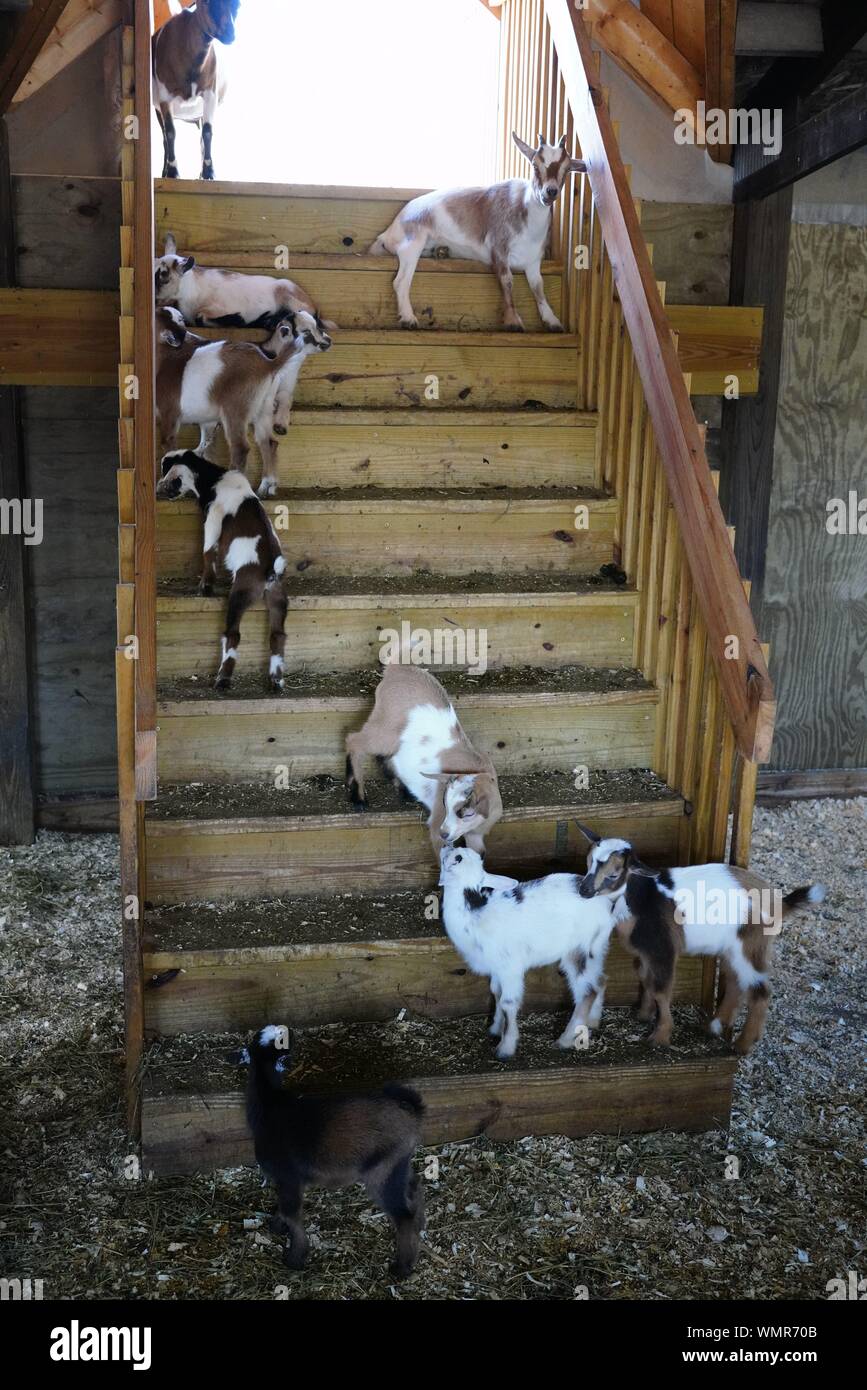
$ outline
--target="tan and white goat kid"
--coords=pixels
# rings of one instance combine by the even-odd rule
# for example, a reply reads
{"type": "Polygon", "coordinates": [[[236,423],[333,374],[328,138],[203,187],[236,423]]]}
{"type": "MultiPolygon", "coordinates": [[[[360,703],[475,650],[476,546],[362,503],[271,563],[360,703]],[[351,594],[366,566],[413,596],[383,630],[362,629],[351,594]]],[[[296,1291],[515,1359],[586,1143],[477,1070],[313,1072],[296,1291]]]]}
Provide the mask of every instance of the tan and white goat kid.
{"type": "Polygon", "coordinates": [[[156,494],[159,499],[174,500],[190,497],[198,502],[203,515],[203,568],[198,593],[210,596],[219,566],[232,575],[225,626],[221,642],[221,660],[215,684],[220,691],[230,688],[240,642],[240,623],[243,615],[259,598],[264,598],[270,621],[270,652],[269,675],[272,687],[280,691],[284,684],[285,621],[288,604],[282,578],[286,568],[280,542],[265,510],[242,473],[223,469],[191,450],[177,450],[163,456],[156,494]]]}
{"type": "Polygon", "coordinates": [[[427,822],[435,855],[439,857],[442,845],[464,836],[468,847],[483,852],[485,836],[503,813],[496,771],[489,757],[477,752],[468,739],[444,688],[430,672],[417,666],[396,661],[387,663],[375,695],[374,707],[362,729],[347,735],[347,786],[352,804],[360,810],[367,809],[364,779],[364,761],[369,755],[386,760],[390,773],[411,797],[425,805],[430,813],[427,822]]]}
{"type": "Polygon", "coordinates": [[[289,313],[306,312],[316,319],[325,331],[331,332],[337,325],[319,318],[316,306],[300,285],[288,279],[196,265],[194,256],[178,254],[174,235],[166,233],[163,256],[154,260],[155,304],[177,306],[186,323],[223,327],[251,326],[272,329],[289,313]]]}
{"type": "Polygon", "coordinates": [[[657,1020],[649,1041],[665,1046],[670,1042],[672,1029],[671,1002],[677,958],[680,954],[720,956],[724,990],[709,1031],[730,1039],[739,1005],[747,997],[747,1017],[734,1045],[737,1052],[745,1055],[762,1036],[768,1008],[771,949],[781,923],[794,913],[824,900],[825,890],[821,884],[801,887],[784,896],[759,874],[726,864],[709,864],[654,871],[639,861],[629,841],[611,838],[602,840],[582,825],[578,827],[592,843],[580,892],[587,899],[598,898],[614,904],[617,932],[626,950],[636,958],[640,984],[639,1016],[646,1021],[657,1020]]]}
{"type": "MultiPolygon", "coordinates": [[[[180,426],[195,423],[203,430],[200,447],[206,447],[217,424],[222,425],[229,448],[231,469],[244,472],[249,452],[248,431],[251,425],[264,467],[258,493],[263,498],[276,493],[276,435],[286,435],[296,385],[302,366],[311,354],[331,348],[331,339],[318,320],[306,312],[287,315],[263,344],[240,341],[206,341],[188,332],[177,309],[164,306],[156,312],[158,323],[172,321],[176,352],[160,349],[157,366],[157,411],[165,449],[173,449],[180,426]],[[187,339],[193,339],[193,352],[187,350],[187,339]]],[[[172,330],[166,327],[162,331],[168,339],[172,330]]]]}
{"type": "Polygon", "coordinates": [[[496,1010],[490,1032],[500,1039],[496,1055],[501,1059],[513,1057],[519,1040],[518,1017],[523,998],[525,974],[530,969],[557,963],[565,976],[574,1000],[574,1011],[557,1044],[562,1048],[574,1048],[580,1028],[598,1026],[604,997],[604,968],[614,920],[612,905],[604,898],[588,899],[579,893],[581,878],[577,874],[557,873],[506,888],[490,885],[480,855],[462,846],[442,849],[440,881],[443,887],[443,922],[450,940],[473,972],[489,977],[496,1010]]]}
{"type": "Polygon", "coordinates": [[[512,270],[524,271],[543,324],[554,332],[563,329],[545,296],[541,266],[551,232],[552,208],[568,174],[585,171],[585,163],[568,155],[564,134],[555,146],[547,143],[541,134],[535,151],[513,132],[512,139],[531,164],[532,171],[530,179],[510,179],[491,186],[437,190],[411,200],[385,231],[376,238],[369,249],[372,255],[387,252],[397,256],[400,264],[394,283],[401,325],[408,327],[419,326],[410,299],[410,289],[420,255],[433,248],[446,248],[451,256],[480,261],[491,266],[499,281],[504,301],[504,327],[519,332],[525,327],[514,305],[512,270]]]}

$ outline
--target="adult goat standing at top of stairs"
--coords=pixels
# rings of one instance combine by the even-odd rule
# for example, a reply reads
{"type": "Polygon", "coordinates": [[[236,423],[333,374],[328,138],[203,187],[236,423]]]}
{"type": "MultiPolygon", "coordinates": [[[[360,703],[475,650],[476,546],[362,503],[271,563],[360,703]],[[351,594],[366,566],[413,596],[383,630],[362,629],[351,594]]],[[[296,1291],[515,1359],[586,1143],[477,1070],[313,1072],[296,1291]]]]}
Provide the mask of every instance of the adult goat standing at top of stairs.
{"type": "Polygon", "coordinates": [[[434,247],[445,247],[451,255],[490,264],[500,283],[504,304],[504,326],[511,331],[523,331],[524,325],[514,305],[512,270],[524,271],[543,323],[552,331],[563,332],[563,327],[545,297],[541,265],[550,234],[552,208],[569,173],[585,171],[585,163],[567,154],[565,134],[556,145],[549,145],[541,134],[535,151],[512,132],[514,143],[532,164],[531,179],[510,179],[485,188],[448,189],[427,193],[409,202],[386,230],[375,239],[370,248],[371,255],[388,252],[398,256],[400,264],[394,283],[401,324],[405,327],[419,326],[410,299],[410,289],[420,255],[434,247]]]}
{"type": "Polygon", "coordinates": [[[163,135],[164,149],[163,178],[178,178],[175,154],[175,118],[196,123],[201,129],[202,179],[214,180],[211,148],[213,120],[217,105],[224,99],[226,83],[219,66],[215,40],[227,45],[235,41],[235,21],[241,0],[198,0],[194,8],[183,10],[169,19],[152,39],[153,100],[163,135]]]}

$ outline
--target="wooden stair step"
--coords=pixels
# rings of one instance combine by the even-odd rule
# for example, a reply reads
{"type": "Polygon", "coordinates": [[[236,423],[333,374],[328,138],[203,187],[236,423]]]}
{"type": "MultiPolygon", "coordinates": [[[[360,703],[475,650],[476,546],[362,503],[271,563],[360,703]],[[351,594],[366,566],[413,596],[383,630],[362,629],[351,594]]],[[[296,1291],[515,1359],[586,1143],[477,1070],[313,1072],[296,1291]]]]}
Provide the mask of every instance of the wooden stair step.
{"type": "MultiPolygon", "coordinates": [[[[417,891],[273,898],[217,905],[197,902],[150,910],[146,917],[147,937],[144,954],[146,1029],[150,1035],[171,1036],[190,1031],[249,1031],[272,1017],[300,1026],[338,1022],[376,1021],[395,1017],[403,1008],[413,1017],[440,1018],[487,1014],[491,997],[487,980],[467,970],[432,911],[439,905],[431,894],[417,891]]],[[[563,978],[555,966],[528,972],[525,1008],[530,1012],[568,1009],[569,997],[563,978]]],[[[637,995],[633,962],[614,939],[606,965],[606,1008],[632,1005],[637,995]]],[[[675,984],[675,1003],[699,1004],[701,1000],[703,963],[699,957],[681,957],[675,984]]]]}
{"type": "MultiPolygon", "coordinates": [[[[431,573],[361,579],[351,576],[300,574],[289,569],[286,658],[288,670],[330,671],[376,667],[384,629],[400,632],[402,622],[431,633],[456,634],[472,629],[481,643],[485,634],[488,669],[527,665],[542,669],[574,664],[577,658],[588,665],[630,667],[633,662],[633,642],[637,595],[635,591],[595,584],[578,576],[549,573],[541,576],[486,573],[451,576],[431,573]]],[[[194,596],[188,586],[163,584],[157,596],[158,671],[160,682],[182,676],[213,676],[225,614],[225,598],[194,596]]],[[[240,670],[261,670],[268,658],[267,620],[263,603],[244,616],[240,670]]],[[[450,658],[446,649],[436,667],[467,666],[466,657],[450,658]]]]}
{"type": "MultiPolygon", "coordinates": [[[[383,410],[299,409],[293,410],[289,434],[278,441],[277,458],[279,487],[289,489],[368,486],[398,489],[421,485],[435,487],[492,487],[522,485],[530,487],[593,486],[596,478],[596,415],[572,411],[519,410],[515,412],[447,410],[383,410]]],[[[214,459],[228,466],[228,453],[221,430],[216,437],[214,459]]],[[[198,430],[184,430],[180,440],[192,448],[198,441],[198,430]]],[[[255,460],[249,466],[254,473],[259,463],[255,460]]]]}
{"type": "Polygon", "coordinates": [[[365,253],[373,240],[384,231],[407,201],[427,190],[267,184],[212,181],[205,188],[199,180],[155,180],[154,188],[157,247],[161,247],[167,230],[173,232],[183,253],[200,252],[275,254],[283,247],[292,252],[311,252],[344,255],[365,253]]]}
{"type": "MultiPolygon", "coordinates": [[[[440,409],[512,409],[535,407],[562,411],[576,407],[576,363],[577,335],[544,333],[409,331],[397,328],[390,330],[349,330],[336,332],[331,350],[308,358],[299,378],[294,399],[299,406],[392,409],[425,408],[432,416],[440,409]]],[[[256,329],[203,329],[197,330],[203,338],[263,341],[268,334],[256,329]]]]}
{"type": "MultiPolygon", "coordinates": [[[[275,269],[273,249],[269,252],[231,254],[209,251],[195,253],[198,264],[292,279],[302,286],[316,304],[322,316],[338,322],[342,329],[394,328],[399,322],[393,285],[397,262],[391,256],[295,254],[284,259],[280,269],[275,269]]],[[[503,320],[502,293],[489,267],[479,261],[422,257],[413,280],[412,301],[422,326],[466,332],[491,331],[501,328],[503,320]]],[[[516,274],[513,292],[516,307],[529,331],[545,331],[525,276],[516,274]]],[[[546,296],[557,317],[564,315],[562,267],[552,262],[544,262],[542,270],[546,296]]]]}
{"type": "MultiPolygon", "coordinates": [[[[438,877],[422,806],[404,804],[390,783],[369,783],[370,810],[362,814],[352,811],[342,779],[321,777],[293,783],[281,776],[257,783],[203,783],[161,787],[159,801],[149,804],[145,829],[148,902],[160,904],[196,899],[210,900],[335,891],[373,891],[432,886],[438,877]]],[[[527,876],[551,867],[570,868],[584,862],[587,846],[574,823],[575,816],[643,846],[649,855],[676,855],[684,801],[647,769],[590,771],[587,788],[575,789],[573,774],[553,770],[499,779],[505,812],[487,839],[487,861],[493,870],[527,876]]]]}
{"type": "MultiPolygon", "coordinates": [[[[588,1050],[564,1052],[554,1047],[558,1021],[549,1014],[525,1014],[518,1053],[510,1062],[498,1062],[483,1021],[479,1018],[339,1024],[297,1032],[294,1039],[296,1064],[286,1083],[310,1093],[342,1093],[400,1080],[417,1088],[425,1101],[424,1142],[435,1145],[483,1134],[496,1141],[554,1133],[572,1136],[670,1129],[695,1132],[728,1126],[736,1059],[725,1045],[704,1033],[697,1009],[679,1010],[674,1046],[664,1051],[647,1046],[644,1026],[635,1024],[626,1011],[608,1011],[588,1050]]],[[[243,1103],[244,1072],[229,1057],[240,1041],[237,1033],[199,1034],[175,1038],[152,1046],[145,1053],[142,1119],[142,1152],[144,1172],[160,1176],[252,1163],[252,1148],[246,1128],[243,1103]]],[[[269,1016],[259,1022],[285,1022],[269,1016]]]]}
{"type": "MultiPolygon", "coordinates": [[[[494,497],[485,489],[379,491],[364,487],[328,495],[319,489],[281,493],[266,503],[290,568],[301,566],[312,573],[392,574],[410,576],[414,570],[435,567],[444,574],[461,574],[472,568],[593,573],[613,558],[618,505],[615,499],[581,488],[548,489],[542,494],[531,488],[504,488],[494,497]]],[[[157,503],[157,573],[159,578],[195,578],[201,573],[201,511],[196,501],[157,503]]]]}
{"type": "MultiPolygon", "coordinates": [[[[277,761],[286,766],[292,780],[322,774],[339,776],[343,769],[345,735],[362,724],[370,709],[380,671],[369,669],[321,677],[295,672],[282,696],[262,696],[262,680],[248,676],[234,685],[230,696],[215,695],[208,681],[179,680],[158,702],[158,770],[161,784],[192,782],[207,768],[209,781],[222,782],[272,776],[277,761]]],[[[518,773],[544,767],[567,771],[582,763],[597,768],[647,767],[652,759],[658,690],[645,682],[637,672],[568,667],[546,674],[527,667],[470,676],[455,673],[445,681],[451,697],[458,701],[462,722],[476,747],[495,756],[499,773],[518,773]]]]}

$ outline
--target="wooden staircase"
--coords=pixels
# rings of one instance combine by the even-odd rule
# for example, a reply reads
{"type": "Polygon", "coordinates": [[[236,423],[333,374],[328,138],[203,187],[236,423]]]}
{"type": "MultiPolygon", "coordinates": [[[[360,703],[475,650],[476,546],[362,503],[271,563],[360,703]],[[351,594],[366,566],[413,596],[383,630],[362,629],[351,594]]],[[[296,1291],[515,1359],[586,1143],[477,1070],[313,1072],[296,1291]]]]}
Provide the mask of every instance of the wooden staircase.
{"type": "MultiPolygon", "coordinates": [[[[738,727],[703,606],[697,547],[724,540],[728,555],[718,576],[723,622],[742,638],[743,703],[765,673],[717,504],[698,542],[683,529],[689,485],[679,503],[666,478],[669,441],[657,442],[652,395],[633,349],[590,177],[565,198],[545,273],[548,297],[570,331],[543,334],[522,282],[517,303],[531,332],[499,333],[500,294],[492,275],[472,262],[422,261],[412,295],[425,328],[413,335],[395,329],[391,262],[363,252],[412,192],[158,182],[153,196],[158,244],[167,229],[201,262],[275,273],[275,253],[340,327],[333,349],[304,366],[289,436],[279,444],[279,495],[270,503],[290,572],[286,694],[267,694],[265,610],[245,618],[237,683],[227,698],[212,691],[224,599],[195,596],[201,527],[193,507],[142,500],[135,516],[135,613],[152,613],[151,630],[134,629],[156,665],[152,689],[133,693],[121,648],[132,596],[119,590],[119,711],[126,893],[137,905],[124,919],[131,1116],[140,1123],[145,1169],[163,1174],[249,1160],[237,1071],[225,1058],[242,1033],[271,1020],[300,1027],[298,1079],[309,1089],[411,1077],[428,1100],[428,1140],[726,1124],[735,1062],[699,1025],[715,994],[715,962],[682,961],[676,989],[683,1020],[678,1047],[662,1056],[649,1050],[626,1010],[635,990],[628,960],[612,948],[605,1026],[588,1051],[565,1055],[553,1046],[565,990],[556,970],[535,972],[528,983],[527,1024],[517,1060],[497,1063],[486,1034],[487,984],[467,973],[437,921],[436,872],[422,818],[383,782],[372,784],[370,813],[352,814],[342,785],[344,736],[369,710],[383,628],[482,632],[487,669],[474,675],[453,661],[438,669],[475,744],[491,753],[500,771],[505,814],[488,841],[490,867],[523,875],[581,866],[586,847],[573,818],[631,840],[651,863],[723,856],[732,790],[737,819],[732,855],[745,862],[760,736],[738,727]],[[586,237],[592,258],[583,283],[574,267],[573,246],[586,237]]],[[[532,125],[573,125],[563,69],[539,59],[532,125]]],[[[555,56],[547,5],[526,3],[539,25],[539,55],[555,56]]],[[[139,283],[132,315],[150,314],[139,283]]]]}

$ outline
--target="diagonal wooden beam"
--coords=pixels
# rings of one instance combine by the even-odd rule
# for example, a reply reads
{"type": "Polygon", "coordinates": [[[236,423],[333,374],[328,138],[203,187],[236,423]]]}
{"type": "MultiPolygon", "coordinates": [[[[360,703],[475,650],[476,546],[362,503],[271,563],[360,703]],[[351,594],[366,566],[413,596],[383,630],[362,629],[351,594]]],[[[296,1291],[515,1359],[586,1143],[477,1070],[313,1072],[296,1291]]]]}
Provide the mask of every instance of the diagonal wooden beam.
{"type": "Polygon", "coordinates": [[[14,97],[15,104],[19,104],[34,94],[57,76],[71,63],[122,22],[124,15],[123,0],[68,0],[65,12],[54,27],[14,97]]]}
{"type": "Polygon", "coordinates": [[[0,116],[8,110],[17,91],[66,7],[67,0],[33,0],[32,8],[20,14],[0,17],[0,109],[0,116]]]}

